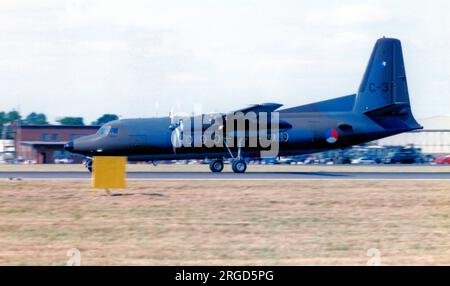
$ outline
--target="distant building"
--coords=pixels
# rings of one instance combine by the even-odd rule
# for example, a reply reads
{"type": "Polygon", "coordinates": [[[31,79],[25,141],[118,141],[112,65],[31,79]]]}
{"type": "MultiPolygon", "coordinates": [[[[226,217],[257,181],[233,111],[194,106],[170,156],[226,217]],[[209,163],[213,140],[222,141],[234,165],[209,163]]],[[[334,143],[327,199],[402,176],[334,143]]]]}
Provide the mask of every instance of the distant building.
{"type": "Polygon", "coordinates": [[[15,157],[15,144],[14,140],[6,140],[0,139],[0,163],[4,163],[14,161],[15,157]]]}
{"type": "Polygon", "coordinates": [[[72,162],[77,163],[82,161],[83,157],[71,154],[64,150],[64,144],[69,141],[84,136],[94,134],[99,128],[99,126],[78,126],[56,125],[14,125],[12,129],[8,133],[8,138],[14,140],[15,154],[15,160],[21,162],[44,164],[49,163],[55,163],[55,159],[63,159],[67,162],[72,162]]]}
{"type": "Polygon", "coordinates": [[[423,153],[439,155],[450,154],[450,116],[439,116],[425,119],[417,120],[425,129],[401,134],[378,140],[376,144],[384,146],[400,146],[413,145],[421,149],[423,153]]]}

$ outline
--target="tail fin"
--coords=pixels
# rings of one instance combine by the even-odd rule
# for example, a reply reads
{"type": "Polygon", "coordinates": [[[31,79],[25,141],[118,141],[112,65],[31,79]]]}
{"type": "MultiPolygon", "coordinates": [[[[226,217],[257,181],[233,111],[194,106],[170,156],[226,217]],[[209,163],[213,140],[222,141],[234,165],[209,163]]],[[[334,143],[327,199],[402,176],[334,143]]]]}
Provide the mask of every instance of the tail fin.
{"type": "Polygon", "coordinates": [[[359,89],[355,105],[355,111],[362,113],[381,108],[396,103],[409,104],[409,97],[403,58],[401,45],[400,41],[396,39],[382,38],[377,41],[374,48],[359,89]]]}
{"type": "Polygon", "coordinates": [[[354,110],[359,113],[364,113],[371,117],[377,121],[384,121],[389,125],[401,125],[405,128],[412,129],[422,128],[414,119],[411,112],[407,82],[402,51],[401,43],[398,39],[382,38],[377,41],[374,48],[358,92],[355,103],[354,110]],[[394,122],[392,117],[403,117],[402,123],[398,121],[394,122]]]}

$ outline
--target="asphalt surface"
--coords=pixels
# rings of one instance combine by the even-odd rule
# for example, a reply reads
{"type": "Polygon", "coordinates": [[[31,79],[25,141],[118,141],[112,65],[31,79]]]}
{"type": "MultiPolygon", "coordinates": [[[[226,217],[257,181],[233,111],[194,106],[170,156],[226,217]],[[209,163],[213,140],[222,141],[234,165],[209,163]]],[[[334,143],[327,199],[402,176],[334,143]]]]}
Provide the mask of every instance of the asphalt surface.
{"type": "MultiPolygon", "coordinates": [[[[284,180],[288,179],[299,180],[314,180],[318,179],[323,180],[450,180],[450,172],[247,172],[243,174],[235,174],[231,172],[216,173],[204,172],[127,172],[127,179],[142,180],[284,180]]],[[[87,172],[0,172],[0,179],[12,180],[29,179],[91,179],[91,174],[87,172]]]]}

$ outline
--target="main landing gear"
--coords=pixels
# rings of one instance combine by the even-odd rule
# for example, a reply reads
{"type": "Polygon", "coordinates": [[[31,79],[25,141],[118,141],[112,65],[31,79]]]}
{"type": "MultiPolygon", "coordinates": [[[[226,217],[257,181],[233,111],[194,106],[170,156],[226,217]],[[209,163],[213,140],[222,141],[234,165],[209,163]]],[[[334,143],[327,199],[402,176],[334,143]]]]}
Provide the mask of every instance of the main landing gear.
{"type": "MultiPolygon", "coordinates": [[[[243,173],[246,171],[247,167],[245,160],[241,159],[232,159],[231,163],[232,169],[234,173],[243,173]]],[[[210,169],[213,173],[217,173],[222,172],[224,167],[224,163],[222,159],[213,159],[209,164],[210,169]]]]}
{"type": "Polygon", "coordinates": [[[223,170],[224,166],[223,160],[219,159],[214,159],[216,160],[212,160],[209,165],[211,171],[215,173],[220,172],[223,170]]]}
{"type": "MultiPolygon", "coordinates": [[[[225,146],[226,146],[231,158],[231,163],[233,172],[236,173],[243,173],[245,172],[247,168],[247,164],[245,160],[241,157],[241,144],[239,144],[243,141],[241,139],[238,145],[238,152],[237,156],[234,156],[226,141],[224,139],[225,146]]],[[[224,164],[222,159],[215,159],[211,161],[209,166],[211,171],[215,173],[217,172],[221,172],[224,168],[224,164]]]]}
{"type": "Polygon", "coordinates": [[[234,173],[243,173],[245,172],[247,168],[247,164],[241,155],[242,143],[244,139],[242,138],[240,138],[238,142],[238,152],[236,157],[234,157],[232,152],[227,143],[226,140],[224,142],[230,155],[232,159],[231,163],[232,165],[232,169],[234,173]]]}
{"type": "Polygon", "coordinates": [[[232,169],[234,173],[243,173],[245,172],[247,168],[247,164],[246,164],[245,160],[241,159],[234,159],[232,162],[232,169]]]}

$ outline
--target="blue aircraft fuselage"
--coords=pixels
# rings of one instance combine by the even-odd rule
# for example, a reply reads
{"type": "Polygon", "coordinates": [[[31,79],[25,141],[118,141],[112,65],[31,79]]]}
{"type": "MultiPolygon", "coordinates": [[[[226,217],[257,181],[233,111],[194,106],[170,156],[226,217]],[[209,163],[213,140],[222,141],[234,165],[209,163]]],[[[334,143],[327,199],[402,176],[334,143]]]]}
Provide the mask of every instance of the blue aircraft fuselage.
{"type": "MultiPolygon", "coordinates": [[[[343,149],[350,146],[421,128],[412,115],[400,40],[384,38],[377,41],[359,89],[356,94],[278,111],[280,104],[270,103],[255,105],[237,111],[242,114],[265,112],[277,112],[279,124],[277,131],[278,156],[296,155],[319,152],[334,149],[343,149]]],[[[161,117],[163,118],[127,119],[113,121],[106,124],[96,134],[80,138],[66,144],[65,149],[91,158],[97,156],[126,156],[131,161],[148,161],[194,159],[212,159],[211,170],[218,173],[223,169],[223,158],[231,158],[234,172],[244,172],[246,167],[244,158],[260,157],[263,146],[252,147],[239,145],[207,147],[203,144],[194,146],[194,141],[199,135],[198,128],[184,129],[180,130],[180,124],[176,125],[172,117],[161,117]],[[180,136],[191,139],[192,143],[181,146],[174,145],[174,136],[180,136]]],[[[201,123],[206,115],[199,115],[200,118],[190,117],[193,123],[198,118],[201,123]]],[[[213,126],[213,123],[199,128],[201,137],[205,128],[213,126]]],[[[221,116],[227,124],[227,114],[221,116]]],[[[243,139],[250,136],[247,129],[243,139]]]]}

